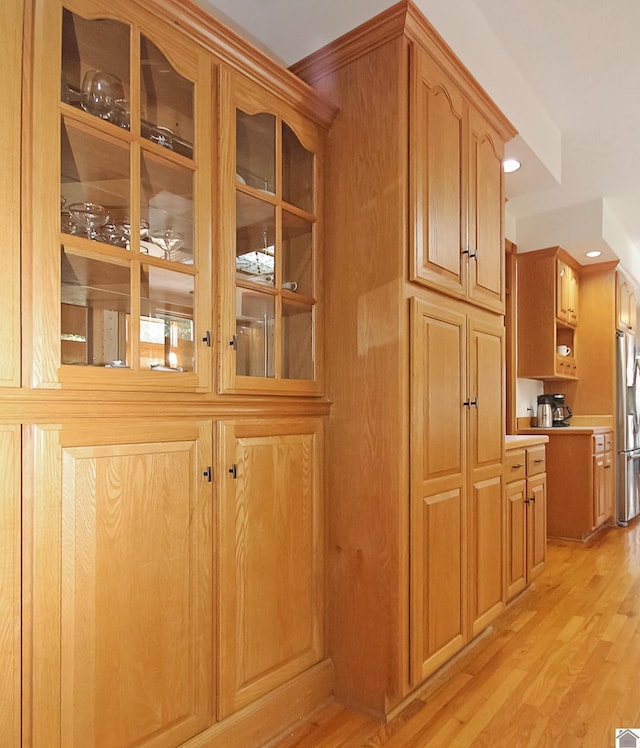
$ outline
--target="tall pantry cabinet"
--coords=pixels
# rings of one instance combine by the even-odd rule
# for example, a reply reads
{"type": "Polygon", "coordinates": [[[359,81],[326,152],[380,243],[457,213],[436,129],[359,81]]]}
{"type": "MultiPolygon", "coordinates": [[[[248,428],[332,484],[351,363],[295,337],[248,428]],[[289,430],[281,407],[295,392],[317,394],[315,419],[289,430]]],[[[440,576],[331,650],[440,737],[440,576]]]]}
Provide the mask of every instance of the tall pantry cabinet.
{"type": "Polygon", "coordinates": [[[9,179],[0,207],[8,234],[2,325],[7,327],[7,355],[0,364],[0,463],[4,480],[0,517],[0,733],[7,745],[58,746],[258,746],[329,698],[333,678],[325,638],[323,447],[328,402],[323,396],[320,250],[324,140],[336,111],[312,90],[188,1],[14,0],[3,5],[1,36],[12,69],[1,121],[11,141],[9,179]]]}
{"type": "MultiPolygon", "coordinates": [[[[0,218],[3,228],[3,241],[0,250],[0,263],[3,269],[3,293],[0,298],[0,336],[3,342],[3,353],[0,359],[0,397],[13,402],[20,383],[20,148],[21,121],[20,114],[22,67],[22,29],[24,10],[21,0],[9,0],[0,6],[0,35],[5,69],[0,110],[0,127],[4,136],[3,173],[0,182],[0,218]]],[[[0,734],[8,748],[17,748],[20,744],[21,687],[20,678],[21,646],[21,579],[20,558],[21,542],[20,487],[21,433],[20,422],[14,413],[3,412],[0,416],[0,472],[3,484],[0,493],[0,734]]]]}
{"type": "Polygon", "coordinates": [[[514,131],[437,34],[410,2],[402,2],[297,64],[292,69],[338,105],[339,112],[329,137],[325,235],[326,361],[327,393],[332,401],[327,444],[327,494],[329,498],[329,595],[342,603],[329,608],[329,636],[339,699],[382,717],[391,715],[416,686],[471,639],[503,606],[503,586],[504,300],[502,149],[514,131]]]}

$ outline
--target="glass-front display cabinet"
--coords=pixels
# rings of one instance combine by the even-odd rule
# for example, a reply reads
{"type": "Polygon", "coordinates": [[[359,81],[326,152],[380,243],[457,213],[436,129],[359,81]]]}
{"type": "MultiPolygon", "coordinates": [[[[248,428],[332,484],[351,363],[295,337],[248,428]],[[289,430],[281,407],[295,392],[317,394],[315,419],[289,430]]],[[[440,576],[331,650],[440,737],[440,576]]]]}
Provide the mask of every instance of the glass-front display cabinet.
{"type": "Polygon", "coordinates": [[[230,207],[235,219],[235,231],[228,241],[234,248],[229,275],[234,278],[233,297],[226,300],[227,316],[223,320],[223,387],[228,391],[279,392],[289,394],[305,394],[316,392],[319,385],[318,240],[320,138],[315,129],[293,112],[284,111],[266,97],[243,89],[241,85],[237,89],[233,117],[235,124],[233,158],[229,176],[234,186],[234,201],[230,207]]]}
{"type": "MultiPolygon", "coordinates": [[[[41,167],[59,181],[55,261],[53,248],[45,258],[59,282],[56,301],[47,294],[46,303],[57,306],[54,319],[60,320],[56,338],[42,343],[58,349],[47,353],[55,371],[41,371],[40,379],[55,378],[64,385],[137,386],[198,389],[210,388],[211,335],[210,266],[211,144],[216,136],[209,126],[206,136],[198,119],[208,112],[208,122],[215,121],[211,111],[211,63],[195,46],[153,21],[154,37],[148,34],[144,17],[111,18],[104,4],[83,1],[75,11],[72,4],[57,8],[61,65],[55,78],[57,121],[48,120],[57,135],[55,163],[41,167]]],[[[35,369],[48,366],[44,359],[39,368],[37,346],[34,357],[35,369]]]]}

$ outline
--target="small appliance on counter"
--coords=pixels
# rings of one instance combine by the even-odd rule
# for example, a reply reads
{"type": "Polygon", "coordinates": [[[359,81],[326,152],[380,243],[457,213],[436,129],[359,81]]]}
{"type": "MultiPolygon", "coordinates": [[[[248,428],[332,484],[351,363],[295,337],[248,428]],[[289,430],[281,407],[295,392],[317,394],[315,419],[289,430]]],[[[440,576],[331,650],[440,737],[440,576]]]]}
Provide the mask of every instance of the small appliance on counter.
{"type": "Polygon", "coordinates": [[[538,422],[538,427],[542,428],[557,427],[565,427],[569,426],[568,421],[573,415],[570,407],[565,404],[565,394],[544,394],[538,396],[537,400],[538,406],[537,410],[538,422]]]}
{"type": "Polygon", "coordinates": [[[540,428],[552,428],[552,406],[548,399],[549,395],[539,395],[537,401],[537,426],[540,428]]]}

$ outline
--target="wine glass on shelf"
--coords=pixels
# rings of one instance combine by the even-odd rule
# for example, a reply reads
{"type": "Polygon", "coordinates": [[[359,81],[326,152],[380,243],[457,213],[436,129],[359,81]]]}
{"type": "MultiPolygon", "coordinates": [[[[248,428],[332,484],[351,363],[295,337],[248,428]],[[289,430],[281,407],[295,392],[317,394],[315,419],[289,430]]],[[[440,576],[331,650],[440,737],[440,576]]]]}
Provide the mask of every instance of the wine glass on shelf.
{"type": "MultiPolygon", "coordinates": [[[[129,248],[132,232],[131,218],[125,217],[119,225],[121,228],[124,235],[127,248],[129,248]]],[[[138,233],[141,241],[144,241],[149,236],[149,222],[145,219],[140,219],[139,228],[138,233]]]]}
{"type": "Polygon", "coordinates": [[[115,101],[124,100],[124,90],[122,82],[118,76],[104,71],[91,69],[86,72],[83,78],[81,94],[81,106],[86,112],[104,119],[109,119],[116,107],[115,101]]]}
{"type": "Polygon", "coordinates": [[[175,231],[170,227],[165,229],[153,231],[150,235],[150,239],[154,244],[162,249],[164,253],[164,259],[172,259],[171,255],[183,245],[184,239],[183,234],[175,231]]]}
{"type": "Polygon", "coordinates": [[[89,202],[69,204],[69,213],[72,220],[78,228],[82,230],[86,238],[93,239],[98,238],[98,229],[102,227],[109,219],[109,215],[106,208],[98,204],[89,202]]]}

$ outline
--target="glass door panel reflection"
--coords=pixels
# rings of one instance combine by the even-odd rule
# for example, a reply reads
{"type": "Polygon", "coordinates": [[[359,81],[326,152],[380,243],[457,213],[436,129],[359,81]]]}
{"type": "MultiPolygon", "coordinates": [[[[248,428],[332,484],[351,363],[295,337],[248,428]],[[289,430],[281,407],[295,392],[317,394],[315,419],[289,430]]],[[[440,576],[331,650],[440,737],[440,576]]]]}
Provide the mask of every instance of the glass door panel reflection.
{"type": "Polygon", "coordinates": [[[129,149],[115,138],[95,135],[65,120],[61,129],[61,232],[122,247],[127,246],[122,226],[122,217],[129,213],[130,194],[129,189],[129,149]]]}
{"type": "Polygon", "coordinates": [[[61,97],[62,102],[82,109],[92,115],[129,130],[130,74],[130,27],[122,22],[106,19],[86,19],[63,9],[61,97]]]}
{"type": "Polygon", "coordinates": [[[297,379],[312,380],[314,376],[313,341],[313,311],[312,307],[283,300],[282,309],[282,377],[286,379],[297,379]]]}
{"type": "Polygon", "coordinates": [[[130,359],[128,321],[131,310],[130,279],[130,268],[81,256],[63,246],[61,253],[61,320],[61,358],[63,364],[86,365],[104,367],[128,367],[130,359]]]}
{"type": "Polygon", "coordinates": [[[276,212],[272,204],[245,194],[238,191],[236,205],[236,280],[250,280],[270,285],[274,285],[275,271],[276,212]]]}
{"type": "Polygon", "coordinates": [[[236,288],[236,373],[241,376],[264,377],[275,377],[275,297],[270,295],[241,288],[236,288]]]}
{"type": "Polygon", "coordinates": [[[282,289],[296,292],[309,296],[314,296],[313,279],[313,225],[309,221],[283,210],[282,217],[282,289]]]}
{"type": "Polygon", "coordinates": [[[283,121],[282,128],[282,165],[283,179],[282,196],[283,200],[308,212],[314,212],[314,154],[304,148],[291,128],[283,121]]]}
{"type": "Polygon", "coordinates": [[[168,260],[189,264],[193,264],[194,210],[193,171],[144,152],[141,161],[141,216],[143,225],[149,229],[141,245],[141,252],[168,260]]]}
{"type": "Polygon", "coordinates": [[[146,36],[141,36],[140,53],[140,75],[141,135],[163,147],[190,158],[194,156],[194,84],[182,76],[176,71],[163,53],[146,36]]]}
{"type": "Polygon", "coordinates": [[[191,274],[175,272],[148,264],[141,267],[140,367],[160,371],[195,371],[194,299],[194,278],[191,274]]]}
{"type": "Polygon", "coordinates": [[[276,192],[276,119],[274,115],[263,113],[252,115],[237,109],[236,128],[236,182],[273,194],[276,192]]]}

